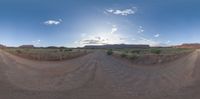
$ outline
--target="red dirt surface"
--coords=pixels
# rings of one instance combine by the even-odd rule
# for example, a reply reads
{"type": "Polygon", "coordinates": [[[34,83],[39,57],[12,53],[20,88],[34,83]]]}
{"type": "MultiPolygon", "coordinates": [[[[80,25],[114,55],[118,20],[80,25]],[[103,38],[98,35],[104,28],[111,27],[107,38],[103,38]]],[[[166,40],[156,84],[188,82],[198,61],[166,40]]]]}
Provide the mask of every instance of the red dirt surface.
{"type": "Polygon", "coordinates": [[[200,51],[198,50],[175,61],[164,64],[159,64],[159,66],[142,66],[134,65],[124,61],[115,58],[111,56],[107,56],[103,51],[97,51],[88,55],[74,59],[66,61],[58,62],[41,62],[24,59],[10,54],[0,50],[0,99],[200,99],[200,51]]]}

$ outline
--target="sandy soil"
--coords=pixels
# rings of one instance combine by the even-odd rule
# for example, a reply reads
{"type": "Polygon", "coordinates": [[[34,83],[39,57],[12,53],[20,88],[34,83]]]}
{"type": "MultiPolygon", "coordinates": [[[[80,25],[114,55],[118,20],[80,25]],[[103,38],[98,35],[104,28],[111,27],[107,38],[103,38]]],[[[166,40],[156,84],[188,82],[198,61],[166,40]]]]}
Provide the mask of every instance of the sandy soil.
{"type": "Polygon", "coordinates": [[[8,53],[4,52],[0,50],[0,99],[200,99],[200,49],[182,58],[172,62],[165,64],[153,66],[142,66],[134,65],[130,63],[117,59],[111,56],[107,56],[103,51],[97,51],[88,55],[74,59],[60,62],[41,62],[29,60],[14,56],[8,53]]]}

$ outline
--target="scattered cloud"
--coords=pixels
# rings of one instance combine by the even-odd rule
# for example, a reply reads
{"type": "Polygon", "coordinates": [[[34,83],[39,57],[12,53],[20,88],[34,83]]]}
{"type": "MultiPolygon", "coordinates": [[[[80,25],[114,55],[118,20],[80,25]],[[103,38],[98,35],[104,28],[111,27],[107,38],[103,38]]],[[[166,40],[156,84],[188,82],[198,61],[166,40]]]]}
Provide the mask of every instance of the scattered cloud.
{"type": "Polygon", "coordinates": [[[151,39],[147,37],[138,36],[138,37],[133,38],[130,40],[132,40],[131,44],[147,44],[151,46],[169,46],[171,42],[170,40],[166,41],[163,42],[152,39],[151,39]]]}
{"type": "Polygon", "coordinates": [[[88,34],[81,38],[81,40],[75,42],[75,43],[81,45],[79,46],[90,45],[96,45],[111,44],[116,44],[125,43],[126,37],[123,36],[115,32],[119,31],[118,30],[117,26],[116,25],[112,25],[112,27],[109,32],[101,33],[96,33],[88,34]]]}
{"type": "MultiPolygon", "coordinates": [[[[104,44],[103,42],[100,41],[100,40],[93,40],[91,39],[91,40],[83,40],[83,41],[81,41],[83,44],[104,44]]],[[[106,43],[105,44],[106,44],[106,43]]]]}
{"type": "MultiPolygon", "coordinates": [[[[147,44],[151,46],[165,46],[163,45],[169,43],[172,41],[163,42],[165,43],[156,40],[153,38],[149,38],[144,35],[138,34],[132,35],[128,35],[120,33],[119,30],[118,26],[114,25],[111,25],[110,31],[106,32],[92,33],[82,33],[81,36],[80,40],[79,40],[74,43],[78,46],[91,45],[96,45],[113,44],[147,44]]],[[[139,26],[138,29],[138,33],[140,33],[144,32],[143,26],[139,26]]],[[[161,35],[159,34],[155,34],[154,37],[158,37],[161,35]]]]}
{"type": "Polygon", "coordinates": [[[118,29],[116,26],[117,25],[113,25],[112,27],[111,34],[115,33],[118,29]]]}
{"type": "Polygon", "coordinates": [[[150,39],[143,37],[138,37],[136,38],[132,38],[133,42],[131,43],[136,44],[147,44],[151,46],[160,46],[161,44],[161,43],[152,39],[150,39]]]}
{"type": "Polygon", "coordinates": [[[58,25],[62,23],[62,19],[58,19],[60,20],[48,20],[43,23],[46,25],[58,25]]]}
{"type": "Polygon", "coordinates": [[[143,27],[141,26],[139,26],[137,33],[143,33],[144,31],[143,27]]]}
{"type": "Polygon", "coordinates": [[[126,16],[130,14],[134,14],[135,12],[131,9],[127,9],[123,10],[117,10],[114,12],[113,13],[113,14],[126,16]]]}
{"type": "Polygon", "coordinates": [[[106,9],[106,11],[104,12],[110,13],[116,15],[120,15],[125,16],[132,15],[136,13],[137,9],[136,7],[131,7],[133,8],[125,9],[106,9]]]}
{"type": "Polygon", "coordinates": [[[41,40],[35,40],[31,42],[35,45],[39,45],[41,42],[41,40]]]}
{"type": "Polygon", "coordinates": [[[89,45],[87,44],[96,45],[111,44],[114,44],[123,43],[124,39],[121,39],[125,37],[122,36],[117,34],[105,33],[96,33],[92,35],[87,35],[87,37],[82,38],[78,43],[81,45],[89,45]]]}
{"type": "Polygon", "coordinates": [[[106,11],[110,13],[114,12],[114,10],[112,9],[107,9],[106,11]]]}
{"type": "Polygon", "coordinates": [[[157,38],[161,35],[159,34],[155,34],[154,37],[157,38]]]}
{"type": "Polygon", "coordinates": [[[169,40],[165,43],[168,44],[172,42],[169,40]]]}

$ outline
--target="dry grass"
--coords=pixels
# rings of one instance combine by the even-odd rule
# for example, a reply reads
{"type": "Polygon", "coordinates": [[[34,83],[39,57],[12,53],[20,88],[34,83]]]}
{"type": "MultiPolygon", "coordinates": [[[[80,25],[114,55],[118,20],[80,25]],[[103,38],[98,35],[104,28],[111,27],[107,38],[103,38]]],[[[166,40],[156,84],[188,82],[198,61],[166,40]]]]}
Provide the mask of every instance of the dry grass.
{"type": "Polygon", "coordinates": [[[150,48],[148,49],[117,49],[113,50],[114,54],[112,54],[116,57],[121,57],[119,58],[127,59],[134,63],[139,64],[157,64],[169,62],[175,60],[184,56],[194,51],[194,49],[183,49],[177,48],[179,49],[175,48],[150,48]]]}
{"type": "Polygon", "coordinates": [[[4,50],[6,51],[17,56],[18,56],[29,59],[41,61],[58,61],[70,59],[82,56],[87,54],[91,51],[89,51],[82,49],[61,49],[57,48],[59,49],[42,48],[28,48],[24,49],[20,48],[8,48],[4,50]]]}

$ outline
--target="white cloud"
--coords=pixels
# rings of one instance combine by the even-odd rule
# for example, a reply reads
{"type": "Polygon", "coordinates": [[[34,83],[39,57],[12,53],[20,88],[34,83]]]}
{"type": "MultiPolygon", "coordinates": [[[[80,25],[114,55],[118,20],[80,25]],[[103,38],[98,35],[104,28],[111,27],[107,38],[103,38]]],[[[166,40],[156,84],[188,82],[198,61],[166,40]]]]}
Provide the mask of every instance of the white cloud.
{"type": "Polygon", "coordinates": [[[41,42],[41,40],[35,40],[31,42],[35,45],[39,45],[41,42]]]}
{"type": "Polygon", "coordinates": [[[46,25],[57,25],[61,24],[62,20],[63,19],[60,19],[56,20],[48,20],[43,23],[46,25]]]}
{"type": "MultiPolygon", "coordinates": [[[[106,32],[92,33],[87,33],[87,34],[85,33],[81,34],[81,38],[75,42],[73,42],[77,45],[75,46],[93,45],[97,45],[112,44],[147,44],[151,46],[163,46],[164,43],[163,43],[159,41],[155,40],[152,38],[145,37],[145,35],[138,34],[132,35],[121,34],[118,30],[119,29],[116,25],[112,25],[112,27],[110,27],[110,31],[106,32]]],[[[138,33],[140,33],[144,32],[143,26],[139,26],[138,29],[138,33]]],[[[168,42],[170,42],[169,40],[168,42]]]]}
{"type": "Polygon", "coordinates": [[[123,43],[124,40],[120,38],[124,38],[124,37],[118,34],[104,33],[94,33],[96,34],[87,35],[89,36],[83,38],[78,42],[82,45],[93,44],[97,45],[108,44],[114,44],[123,43]]]}
{"type": "Polygon", "coordinates": [[[135,12],[131,9],[127,9],[123,10],[117,10],[114,12],[113,13],[113,14],[126,16],[130,14],[134,14],[135,12]]]}
{"type": "Polygon", "coordinates": [[[131,7],[133,8],[125,9],[115,9],[117,10],[111,9],[107,9],[106,12],[108,13],[112,13],[112,14],[126,16],[131,15],[136,13],[137,9],[136,7],[131,7]]]}
{"type": "Polygon", "coordinates": [[[111,34],[115,33],[118,29],[116,26],[117,25],[113,25],[112,29],[111,30],[111,34]]]}
{"type": "Polygon", "coordinates": [[[147,44],[151,46],[160,46],[161,44],[161,43],[152,39],[150,39],[143,37],[138,37],[136,38],[132,38],[133,42],[131,43],[136,44],[147,44]]]}
{"type": "Polygon", "coordinates": [[[144,31],[143,27],[141,26],[140,25],[137,32],[139,33],[143,33],[144,31]]]}
{"type": "Polygon", "coordinates": [[[110,13],[111,13],[115,10],[111,9],[107,9],[106,11],[110,13]]]}
{"type": "Polygon", "coordinates": [[[117,25],[112,25],[111,31],[110,32],[100,33],[96,33],[88,34],[81,38],[81,40],[74,42],[77,44],[79,44],[79,46],[90,45],[96,45],[111,44],[118,44],[125,43],[125,40],[127,40],[123,38],[127,38],[121,35],[116,33],[116,31],[119,29],[115,26],[117,25]]]}
{"type": "Polygon", "coordinates": [[[169,40],[165,43],[168,44],[172,42],[169,40]]]}
{"type": "Polygon", "coordinates": [[[161,35],[159,34],[155,34],[154,37],[157,38],[161,35]]]}

